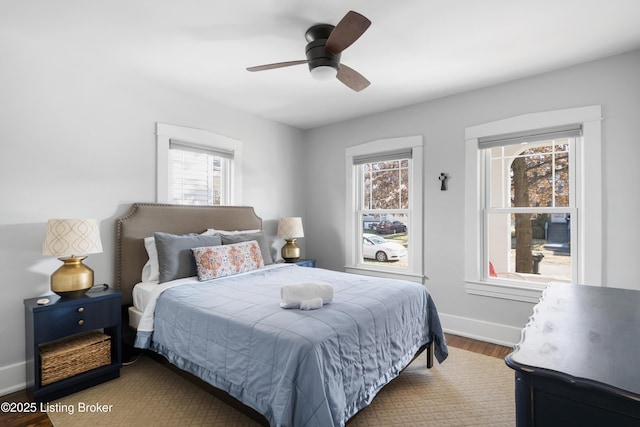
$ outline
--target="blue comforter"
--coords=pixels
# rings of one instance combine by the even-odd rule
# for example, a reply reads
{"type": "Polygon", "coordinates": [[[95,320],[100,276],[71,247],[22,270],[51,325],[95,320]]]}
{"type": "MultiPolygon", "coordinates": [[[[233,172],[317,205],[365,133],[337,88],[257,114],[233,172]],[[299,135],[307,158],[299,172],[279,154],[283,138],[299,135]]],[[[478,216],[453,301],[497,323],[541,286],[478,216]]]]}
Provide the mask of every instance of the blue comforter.
{"type": "Polygon", "coordinates": [[[194,374],[263,414],[273,426],[343,426],[351,416],[370,403],[382,386],[398,375],[423,344],[433,342],[436,359],[441,363],[447,356],[447,349],[435,305],[424,286],[406,281],[383,279],[304,267],[290,266],[282,268],[258,270],[250,274],[202,282],[185,283],[165,290],[156,302],[151,347],[179,367],[194,374]],[[334,288],[334,301],[317,310],[280,309],[280,286],[311,281],[329,282],[334,288]]]}

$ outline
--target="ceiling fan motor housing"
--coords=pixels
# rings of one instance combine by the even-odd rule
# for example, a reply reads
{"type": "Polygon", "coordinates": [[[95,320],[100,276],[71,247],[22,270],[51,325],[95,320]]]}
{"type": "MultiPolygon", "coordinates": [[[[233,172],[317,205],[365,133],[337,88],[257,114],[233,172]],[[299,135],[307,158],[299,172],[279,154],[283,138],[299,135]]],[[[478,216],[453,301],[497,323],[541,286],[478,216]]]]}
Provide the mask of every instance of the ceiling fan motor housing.
{"type": "Polygon", "coordinates": [[[324,66],[328,66],[337,70],[340,62],[340,54],[333,54],[326,51],[325,48],[326,42],[334,28],[334,26],[329,24],[317,24],[308,29],[304,36],[308,42],[306,46],[306,56],[308,60],[308,65],[310,71],[317,67],[324,66]]]}

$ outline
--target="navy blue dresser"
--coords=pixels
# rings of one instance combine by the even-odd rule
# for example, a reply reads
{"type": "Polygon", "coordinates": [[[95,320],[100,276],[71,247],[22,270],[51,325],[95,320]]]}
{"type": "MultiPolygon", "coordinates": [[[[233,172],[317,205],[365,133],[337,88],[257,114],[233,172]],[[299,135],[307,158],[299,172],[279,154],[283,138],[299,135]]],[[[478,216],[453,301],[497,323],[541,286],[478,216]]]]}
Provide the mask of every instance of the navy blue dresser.
{"type": "Polygon", "coordinates": [[[515,370],[517,427],[534,426],[578,426],[583,427],[594,426],[640,426],[640,291],[565,284],[551,284],[544,293],[522,335],[521,341],[505,360],[507,365],[515,370]]]}

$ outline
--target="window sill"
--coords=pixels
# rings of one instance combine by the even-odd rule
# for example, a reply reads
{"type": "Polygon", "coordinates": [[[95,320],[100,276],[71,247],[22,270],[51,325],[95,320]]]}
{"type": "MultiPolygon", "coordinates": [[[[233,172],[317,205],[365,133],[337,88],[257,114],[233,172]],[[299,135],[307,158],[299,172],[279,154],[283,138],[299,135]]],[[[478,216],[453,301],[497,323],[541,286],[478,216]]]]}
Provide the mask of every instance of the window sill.
{"type": "Polygon", "coordinates": [[[403,280],[407,280],[415,282],[422,284],[424,283],[424,276],[411,273],[403,272],[392,272],[394,271],[376,269],[357,266],[345,266],[345,272],[355,274],[359,274],[363,275],[381,277],[386,278],[403,280]]]}
{"type": "Polygon", "coordinates": [[[474,281],[466,280],[465,289],[468,294],[484,296],[496,298],[512,300],[531,303],[538,303],[541,297],[543,291],[546,287],[546,284],[538,283],[540,284],[518,282],[502,281],[493,281],[489,282],[483,281],[474,281]]]}

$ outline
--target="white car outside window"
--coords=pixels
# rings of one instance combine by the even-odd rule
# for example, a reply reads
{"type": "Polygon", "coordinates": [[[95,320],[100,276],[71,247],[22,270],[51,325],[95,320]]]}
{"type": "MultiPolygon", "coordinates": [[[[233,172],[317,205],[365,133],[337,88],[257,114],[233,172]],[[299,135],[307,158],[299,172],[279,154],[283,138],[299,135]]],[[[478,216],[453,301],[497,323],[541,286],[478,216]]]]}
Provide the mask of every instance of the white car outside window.
{"type": "Polygon", "coordinates": [[[372,234],[363,234],[363,258],[368,259],[374,259],[379,262],[396,261],[407,256],[407,249],[403,246],[397,243],[388,241],[380,236],[372,234]]]}

